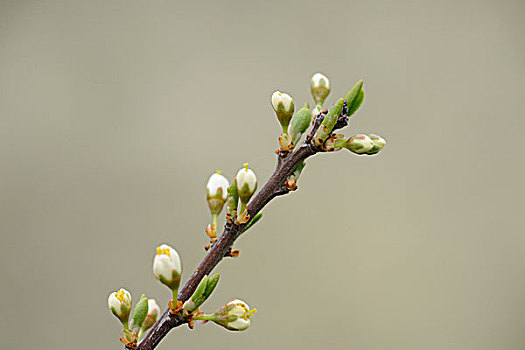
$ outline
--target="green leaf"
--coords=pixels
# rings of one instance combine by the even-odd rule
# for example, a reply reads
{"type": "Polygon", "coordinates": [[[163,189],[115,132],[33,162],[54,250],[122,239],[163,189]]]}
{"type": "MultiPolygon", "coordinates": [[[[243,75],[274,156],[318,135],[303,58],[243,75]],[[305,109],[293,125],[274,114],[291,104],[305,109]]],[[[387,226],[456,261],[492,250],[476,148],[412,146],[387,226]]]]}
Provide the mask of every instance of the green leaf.
{"type": "Polygon", "coordinates": [[[364,99],[364,91],[362,90],[363,82],[364,81],[360,80],[345,94],[344,99],[347,103],[348,109],[348,116],[353,115],[358,109],[362,103],[364,99]]]}
{"type": "Polygon", "coordinates": [[[336,123],[343,108],[344,103],[344,99],[342,97],[333,105],[326,116],[316,132],[314,136],[314,143],[317,147],[321,146],[328,137],[332,131],[336,123]]]}
{"type": "MultiPolygon", "coordinates": [[[[208,280],[208,276],[206,275],[205,275],[197,287],[191,298],[196,304],[201,298],[206,289],[207,284],[208,280]]],[[[200,304],[196,306],[198,307],[200,304]]]]}
{"type": "Polygon", "coordinates": [[[228,189],[229,198],[228,203],[228,208],[231,215],[231,211],[236,210],[237,210],[238,202],[238,197],[239,199],[236,179],[234,179],[234,180],[228,189]]]}
{"type": "Polygon", "coordinates": [[[203,302],[211,295],[218,283],[220,276],[220,274],[218,273],[208,278],[208,282],[207,283],[206,288],[202,296],[204,298],[203,302]]]}
{"type": "Polygon", "coordinates": [[[309,126],[311,122],[312,118],[312,114],[309,107],[309,103],[305,103],[305,104],[293,117],[290,124],[289,129],[289,133],[291,137],[293,144],[296,144],[299,140],[301,136],[306,130],[309,126]]]}
{"type": "Polygon", "coordinates": [[[262,217],[263,213],[261,212],[259,212],[250,220],[246,226],[243,231],[243,233],[245,232],[259,221],[262,217]]]}
{"type": "Polygon", "coordinates": [[[133,311],[132,317],[132,321],[134,326],[142,327],[142,325],[147,315],[148,311],[148,299],[143,293],[140,298],[133,311]]]}

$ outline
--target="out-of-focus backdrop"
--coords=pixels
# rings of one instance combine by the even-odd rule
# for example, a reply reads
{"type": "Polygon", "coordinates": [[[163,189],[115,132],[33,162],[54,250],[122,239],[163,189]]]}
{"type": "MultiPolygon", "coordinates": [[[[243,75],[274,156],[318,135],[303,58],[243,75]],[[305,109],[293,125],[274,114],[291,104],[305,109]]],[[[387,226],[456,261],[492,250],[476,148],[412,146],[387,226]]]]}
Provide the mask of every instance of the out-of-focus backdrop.
{"type": "Polygon", "coordinates": [[[156,246],[163,242],[175,246],[182,255],[186,279],[204,255],[205,227],[209,219],[204,192],[208,176],[219,168],[230,180],[245,161],[249,163],[263,183],[274,167],[279,127],[270,105],[271,92],[278,89],[292,94],[298,107],[310,98],[308,80],[317,70],[329,76],[333,87],[329,102],[342,95],[359,79],[365,79],[366,102],[343,133],[375,132],[385,137],[389,144],[377,157],[358,157],[348,152],[320,155],[309,160],[297,192],[274,201],[264,211],[264,219],[235,246],[241,251],[239,259],[223,261],[217,269],[222,276],[218,289],[203,309],[210,311],[237,296],[259,310],[247,332],[233,334],[210,324],[189,331],[185,326],[171,332],[158,349],[339,349],[516,350],[525,348],[525,301],[524,158],[522,154],[524,126],[525,4],[521,1],[183,1],[3,1],[0,8],[0,347],[6,349],[119,349],[119,324],[107,309],[107,294],[124,286],[137,298],[143,291],[165,306],[170,292],[154,279],[151,269],[156,246]]]}

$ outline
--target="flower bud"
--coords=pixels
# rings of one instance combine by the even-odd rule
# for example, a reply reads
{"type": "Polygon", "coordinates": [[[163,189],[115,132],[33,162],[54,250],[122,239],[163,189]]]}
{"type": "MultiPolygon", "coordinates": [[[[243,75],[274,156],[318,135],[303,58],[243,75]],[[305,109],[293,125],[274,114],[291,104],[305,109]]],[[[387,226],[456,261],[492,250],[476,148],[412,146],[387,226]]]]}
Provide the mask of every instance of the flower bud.
{"type": "Polygon", "coordinates": [[[108,298],[108,306],[111,311],[121,322],[125,328],[127,328],[132,302],[131,298],[131,294],[126,290],[121,288],[117,291],[110,294],[108,298]]]}
{"type": "Polygon", "coordinates": [[[320,73],[317,73],[312,76],[310,86],[312,95],[317,106],[318,105],[322,105],[324,101],[328,95],[330,91],[330,85],[329,81],[327,77],[320,73]]]}
{"type": "Polygon", "coordinates": [[[286,93],[282,93],[276,90],[272,95],[271,99],[271,103],[273,108],[282,127],[283,133],[286,133],[289,124],[294,112],[294,103],[292,97],[286,93]]]}
{"type": "Polygon", "coordinates": [[[353,136],[346,141],[345,147],[352,152],[358,154],[364,154],[368,152],[373,148],[374,144],[372,140],[369,136],[362,134],[358,134],[353,136]]]}
{"type": "Polygon", "coordinates": [[[218,172],[211,175],[208,181],[206,188],[207,196],[207,200],[210,211],[212,215],[217,215],[221,212],[224,205],[228,197],[227,191],[229,184],[228,180],[219,172],[218,172]]]}
{"type": "Polygon", "coordinates": [[[157,320],[157,319],[161,312],[160,308],[156,301],[153,299],[148,299],[148,311],[145,319],[142,325],[142,328],[144,331],[150,328],[154,325],[157,320]]]}
{"type": "Polygon", "coordinates": [[[245,166],[239,170],[236,176],[236,181],[238,193],[239,197],[241,201],[241,206],[243,210],[244,207],[248,202],[251,197],[254,193],[257,187],[257,179],[255,174],[252,170],[248,168],[248,163],[244,163],[245,166]]]}
{"type": "Polygon", "coordinates": [[[213,321],[229,330],[236,331],[242,331],[247,329],[250,325],[250,317],[257,311],[256,309],[250,310],[249,306],[243,300],[235,299],[230,302],[215,312],[214,315],[216,317],[213,321]]]}
{"type": "Polygon", "coordinates": [[[180,258],[175,249],[165,244],[157,247],[157,254],[154,259],[153,268],[154,275],[164,284],[169,287],[172,291],[176,291],[179,287],[182,270],[182,266],[180,258]]]}
{"type": "Polygon", "coordinates": [[[312,119],[312,115],[310,111],[308,103],[305,104],[293,117],[289,126],[288,131],[290,135],[292,142],[295,146],[300,139],[302,135],[310,125],[312,119]]]}
{"type": "Polygon", "coordinates": [[[368,134],[369,138],[372,140],[373,144],[373,148],[366,153],[370,155],[375,154],[382,150],[382,148],[386,145],[386,141],[381,137],[377,135],[373,134],[368,134]]]}

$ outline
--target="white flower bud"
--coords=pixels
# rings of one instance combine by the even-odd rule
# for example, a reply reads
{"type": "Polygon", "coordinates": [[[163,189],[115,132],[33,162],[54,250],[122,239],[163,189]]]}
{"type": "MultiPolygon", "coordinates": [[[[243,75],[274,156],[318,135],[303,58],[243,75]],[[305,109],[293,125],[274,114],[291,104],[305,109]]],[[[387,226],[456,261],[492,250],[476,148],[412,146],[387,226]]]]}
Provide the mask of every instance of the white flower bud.
{"type": "Polygon", "coordinates": [[[127,290],[123,289],[119,289],[119,290],[110,294],[108,298],[108,307],[116,317],[120,320],[122,324],[126,327],[128,322],[132,304],[131,295],[127,290]]]}
{"type": "Polygon", "coordinates": [[[154,299],[148,299],[148,312],[143,324],[142,327],[143,330],[146,330],[150,328],[154,325],[157,320],[157,319],[161,312],[160,308],[157,303],[154,299]]]}
{"type": "Polygon", "coordinates": [[[256,309],[250,310],[248,304],[241,300],[237,299],[231,301],[215,313],[216,318],[215,323],[219,324],[229,330],[236,331],[242,331],[247,329],[250,325],[250,317],[257,311],[256,309]]]}
{"type": "Polygon", "coordinates": [[[272,95],[271,100],[271,104],[283,129],[283,133],[286,133],[289,124],[294,112],[294,105],[293,98],[288,94],[276,91],[272,95]]]}
{"type": "Polygon", "coordinates": [[[153,268],[154,275],[164,284],[174,291],[177,290],[180,283],[180,279],[182,271],[182,266],[180,258],[175,249],[165,244],[164,244],[157,248],[157,254],[154,259],[153,268]]]}
{"type": "Polygon", "coordinates": [[[252,170],[248,168],[248,164],[246,162],[244,167],[239,170],[236,176],[236,180],[239,197],[242,203],[246,204],[254,193],[257,187],[257,179],[255,174],[252,170]]]}
{"type": "Polygon", "coordinates": [[[227,190],[229,186],[228,180],[219,172],[218,172],[211,175],[209,179],[206,187],[207,195],[207,201],[212,215],[216,215],[220,213],[228,197],[228,193],[227,190]]]}
{"type": "Polygon", "coordinates": [[[322,104],[328,95],[330,91],[330,85],[329,81],[327,77],[320,73],[317,73],[312,76],[311,81],[310,88],[311,86],[311,92],[315,102],[318,105],[322,104]]]}

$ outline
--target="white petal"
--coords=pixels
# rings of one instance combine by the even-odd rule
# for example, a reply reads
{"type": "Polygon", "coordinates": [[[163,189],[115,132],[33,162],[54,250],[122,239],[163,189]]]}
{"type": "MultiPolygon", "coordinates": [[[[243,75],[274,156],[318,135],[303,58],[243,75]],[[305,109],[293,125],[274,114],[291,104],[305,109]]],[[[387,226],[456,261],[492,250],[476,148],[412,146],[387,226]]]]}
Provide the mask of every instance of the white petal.
{"type": "Polygon", "coordinates": [[[330,87],[328,78],[324,75],[320,73],[317,73],[312,76],[312,78],[311,83],[313,87],[324,86],[328,88],[330,87]]]}
{"type": "Polygon", "coordinates": [[[156,315],[158,316],[160,313],[160,308],[156,301],[153,299],[148,299],[148,316],[152,317],[156,315]]]}
{"type": "Polygon", "coordinates": [[[228,323],[228,328],[233,329],[231,330],[236,330],[240,331],[245,330],[250,326],[250,319],[246,320],[242,318],[238,318],[237,320],[228,323]]]}
{"type": "Polygon", "coordinates": [[[223,176],[217,173],[213,173],[210,177],[207,184],[207,188],[210,194],[210,196],[214,196],[216,195],[219,188],[223,189],[222,190],[222,195],[223,199],[227,199],[227,188],[229,187],[229,183],[227,179],[223,176]]]}
{"type": "Polygon", "coordinates": [[[250,169],[243,168],[238,171],[238,172],[236,177],[237,181],[238,188],[242,188],[246,184],[248,184],[248,187],[251,192],[255,191],[257,183],[257,179],[255,173],[250,169]]]}

